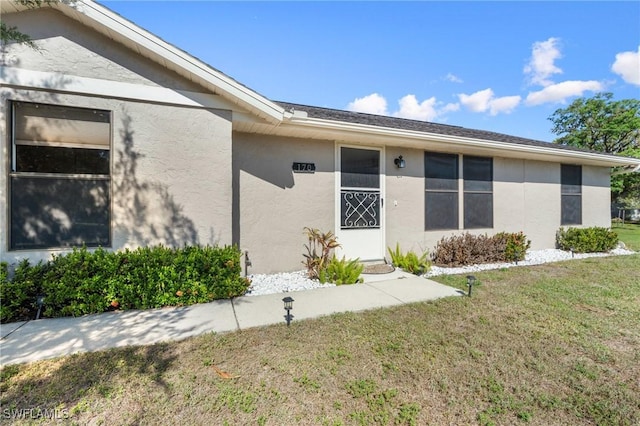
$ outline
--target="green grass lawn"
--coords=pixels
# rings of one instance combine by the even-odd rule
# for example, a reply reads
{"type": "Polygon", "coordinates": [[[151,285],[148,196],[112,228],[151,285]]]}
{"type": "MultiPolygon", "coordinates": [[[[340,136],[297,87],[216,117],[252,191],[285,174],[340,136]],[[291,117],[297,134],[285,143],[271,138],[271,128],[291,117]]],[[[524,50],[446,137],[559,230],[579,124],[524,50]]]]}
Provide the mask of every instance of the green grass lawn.
{"type": "MultiPolygon", "coordinates": [[[[337,314],[328,317],[225,334],[209,334],[180,342],[109,350],[3,368],[0,387],[3,422],[11,422],[10,410],[31,409],[56,410],[69,415],[68,423],[83,424],[325,425],[640,425],[640,254],[629,256],[594,258],[476,273],[479,283],[471,298],[460,297],[358,313],[337,314]],[[224,379],[219,373],[220,369],[233,377],[224,379]]],[[[465,276],[442,276],[438,281],[466,290],[465,276]]],[[[37,422],[27,419],[15,423],[37,422]]]]}
{"type": "Polygon", "coordinates": [[[612,223],[612,230],[618,234],[620,241],[624,242],[627,247],[628,248],[635,251],[640,251],[640,223],[625,223],[624,225],[619,223],[612,223]]]}

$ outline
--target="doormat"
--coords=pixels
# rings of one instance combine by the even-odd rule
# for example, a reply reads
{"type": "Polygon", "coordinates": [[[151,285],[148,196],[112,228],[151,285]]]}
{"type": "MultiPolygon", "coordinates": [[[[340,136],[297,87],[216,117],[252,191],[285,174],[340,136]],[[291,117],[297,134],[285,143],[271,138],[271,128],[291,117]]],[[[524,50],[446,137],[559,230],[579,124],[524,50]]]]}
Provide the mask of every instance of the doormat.
{"type": "Polygon", "coordinates": [[[368,264],[370,265],[365,265],[365,266],[362,273],[367,274],[384,274],[393,272],[396,269],[390,264],[368,264]]]}

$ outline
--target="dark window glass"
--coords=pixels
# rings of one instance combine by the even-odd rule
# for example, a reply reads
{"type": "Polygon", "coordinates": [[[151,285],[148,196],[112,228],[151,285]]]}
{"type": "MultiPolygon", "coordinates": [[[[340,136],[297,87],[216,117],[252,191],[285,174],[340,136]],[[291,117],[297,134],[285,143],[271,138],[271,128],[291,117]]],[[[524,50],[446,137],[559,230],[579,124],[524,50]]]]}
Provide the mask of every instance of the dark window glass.
{"type": "Polygon", "coordinates": [[[561,165],[561,194],[581,194],[582,176],[581,166],[567,165],[561,165]]]}
{"type": "Polygon", "coordinates": [[[449,190],[458,191],[458,156],[454,154],[425,153],[425,178],[426,176],[425,186],[427,190],[449,190]]]}
{"type": "Polygon", "coordinates": [[[464,200],[464,229],[485,228],[493,228],[493,162],[492,158],[485,157],[463,156],[464,200]]]}
{"type": "Polygon", "coordinates": [[[459,174],[458,163],[458,155],[454,154],[449,154],[425,152],[425,230],[458,229],[458,178],[459,174]]]}
{"type": "Polygon", "coordinates": [[[380,188],[380,168],[379,161],[380,153],[376,150],[369,150],[343,147],[341,150],[341,187],[369,188],[380,188]]]}
{"type": "Polygon", "coordinates": [[[16,145],[16,172],[23,172],[55,173],[76,174],[96,174],[109,175],[109,150],[74,148],[42,146],[20,145],[16,145]]]}
{"type": "Polygon", "coordinates": [[[492,191],[492,183],[493,179],[492,166],[492,158],[478,157],[464,156],[463,162],[464,191],[481,191],[488,192],[492,191]]]}
{"type": "Polygon", "coordinates": [[[581,166],[571,165],[561,165],[561,225],[578,225],[582,223],[582,199],[581,195],[582,189],[582,170],[581,166]]]}
{"type": "Polygon", "coordinates": [[[426,214],[425,227],[428,230],[458,229],[458,192],[437,192],[427,191],[425,195],[425,210],[426,214]]]}
{"type": "Polygon", "coordinates": [[[482,228],[493,228],[493,193],[475,193],[465,192],[464,197],[464,225],[465,229],[482,228]]]}
{"type": "Polygon", "coordinates": [[[35,249],[80,246],[109,246],[111,218],[110,203],[110,140],[111,136],[110,115],[108,111],[25,103],[11,103],[14,116],[12,132],[12,164],[10,178],[10,233],[9,244],[11,249],[35,249]]]}
{"type": "Polygon", "coordinates": [[[53,247],[66,247],[83,245],[90,246],[108,246],[110,242],[109,233],[110,216],[109,201],[109,181],[105,179],[76,179],[29,177],[11,177],[11,249],[31,249],[53,247]]]}
{"type": "Polygon", "coordinates": [[[581,195],[562,195],[561,224],[564,225],[578,225],[582,223],[582,217],[581,213],[582,209],[581,202],[581,195]]]}

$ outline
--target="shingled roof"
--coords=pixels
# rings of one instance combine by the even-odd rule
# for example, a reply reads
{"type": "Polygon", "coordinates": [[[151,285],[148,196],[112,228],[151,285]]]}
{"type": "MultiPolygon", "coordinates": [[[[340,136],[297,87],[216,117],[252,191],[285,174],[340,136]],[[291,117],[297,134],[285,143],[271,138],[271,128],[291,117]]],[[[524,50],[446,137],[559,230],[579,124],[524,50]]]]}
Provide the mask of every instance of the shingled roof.
{"type": "Polygon", "coordinates": [[[380,127],[436,134],[507,143],[541,147],[548,149],[557,149],[619,157],[614,155],[576,147],[556,144],[504,134],[482,130],[470,129],[458,126],[379,115],[310,106],[278,101],[273,101],[288,111],[305,111],[309,117],[313,118],[380,127]]]}

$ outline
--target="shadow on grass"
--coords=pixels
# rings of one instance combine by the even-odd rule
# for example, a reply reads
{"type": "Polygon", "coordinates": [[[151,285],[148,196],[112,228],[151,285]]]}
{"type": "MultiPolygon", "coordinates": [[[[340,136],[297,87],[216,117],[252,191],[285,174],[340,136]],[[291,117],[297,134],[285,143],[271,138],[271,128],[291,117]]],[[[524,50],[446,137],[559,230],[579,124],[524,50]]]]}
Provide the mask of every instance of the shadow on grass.
{"type": "Polygon", "coordinates": [[[125,380],[128,383],[139,383],[146,387],[154,387],[157,391],[167,394],[171,391],[163,377],[177,359],[168,343],[160,343],[151,346],[119,348],[100,352],[80,354],[41,363],[39,368],[34,369],[34,364],[12,365],[4,367],[0,374],[1,405],[5,409],[2,415],[13,413],[17,415],[23,410],[31,410],[42,412],[52,412],[55,408],[62,415],[72,415],[77,411],[87,410],[91,408],[82,404],[84,398],[98,395],[106,398],[117,393],[125,380]]]}

